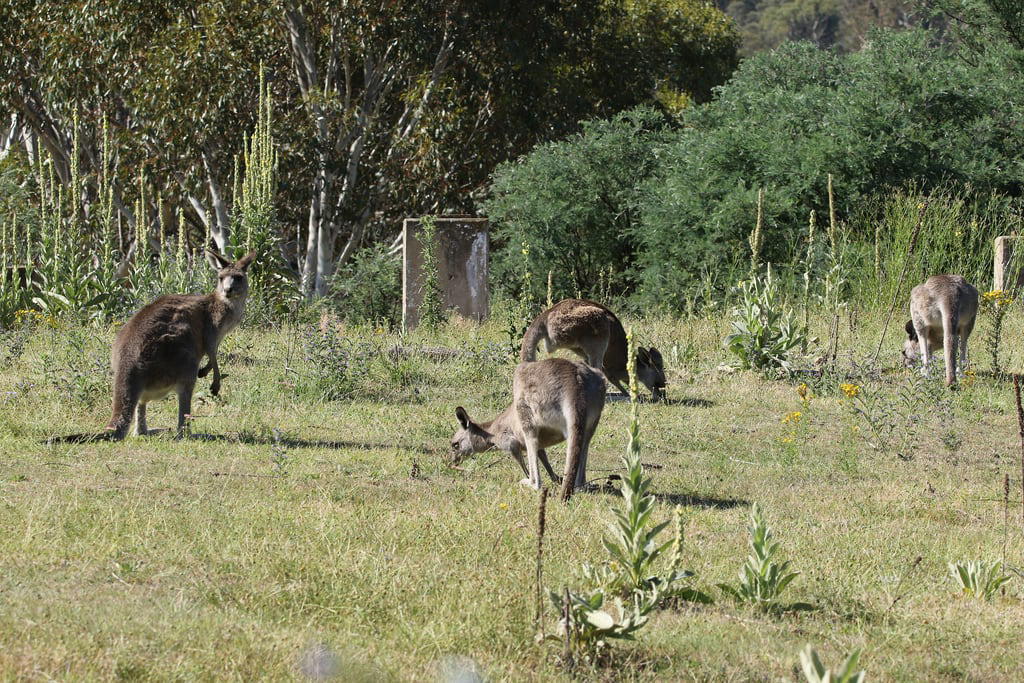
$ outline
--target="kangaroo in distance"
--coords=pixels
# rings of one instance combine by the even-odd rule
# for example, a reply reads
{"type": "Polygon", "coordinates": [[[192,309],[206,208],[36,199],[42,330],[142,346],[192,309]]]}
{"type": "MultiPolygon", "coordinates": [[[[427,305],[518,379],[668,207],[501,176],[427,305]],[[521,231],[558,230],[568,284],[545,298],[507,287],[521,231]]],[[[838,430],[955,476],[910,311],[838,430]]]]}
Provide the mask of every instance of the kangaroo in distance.
{"type": "Polygon", "coordinates": [[[973,329],[978,308],[978,290],[959,275],[935,275],[912,289],[909,304],[911,319],[905,326],[908,337],[904,344],[903,354],[905,366],[911,367],[921,358],[923,374],[928,375],[932,349],[942,345],[944,353],[946,386],[954,385],[956,375],[961,374],[968,361],[967,342],[973,329]],[[957,359],[958,343],[960,360],[958,366],[957,359]]]}
{"type": "Polygon", "coordinates": [[[561,499],[567,502],[575,490],[586,483],[585,471],[589,447],[603,410],[607,383],[602,373],[582,363],[556,357],[534,362],[521,362],[515,370],[513,380],[513,400],[510,406],[491,421],[478,424],[472,421],[463,407],[459,406],[456,413],[460,426],[452,438],[451,445],[453,460],[457,462],[466,456],[496,447],[510,453],[526,474],[521,483],[539,490],[541,483],[538,459],[554,482],[561,482],[561,499]],[[563,477],[559,480],[550,466],[545,449],[567,440],[566,457],[563,477]]]}
{"type": "MultiPolygon", "coordinates": [[[[593,367],[603,371],[606,377],[624,394],[628,394],[627,345],[626,334],[620,321],[607,307],[592,301],[580,299],[564,299],[537,316],[525,333],[520,356],[522,362],[535,361],[537,345],[543,341],[546,349],[549,353],[557,349],[569,349],[581,356],[593,367]]],[[[663,359],[658,349],[639,347],[636,360],[637,379],[651,391],[654,399],[659,400],[663,395],[666,382],[663,359]]]]}
{"type": "Polygon", "coordinates": [[[114,372],[112,417],[106,428],[114,441],[124,439],[135,413],[135,435],[147,435],[146,403],[163,397],[174,389],[178,396],[178,437],[183,435],[186,415],[191,412],[191,400],[196,380],[213,371],[211,394],[219,394],[221,378],[217,357],[217,349],[224,336],[238,325],[242,317],[248,292],[247,269],[255,257],[255,252],[249,252],[235,263],[208,249],[207,256],[212,266],[218,269],[218,282],[214,293],[206,295],[164,295],[135,313],[117,333],[112,349],[112,367],[114,372]],[[204,355],[208,358],[207,366],[199,367],[204,355]]]}

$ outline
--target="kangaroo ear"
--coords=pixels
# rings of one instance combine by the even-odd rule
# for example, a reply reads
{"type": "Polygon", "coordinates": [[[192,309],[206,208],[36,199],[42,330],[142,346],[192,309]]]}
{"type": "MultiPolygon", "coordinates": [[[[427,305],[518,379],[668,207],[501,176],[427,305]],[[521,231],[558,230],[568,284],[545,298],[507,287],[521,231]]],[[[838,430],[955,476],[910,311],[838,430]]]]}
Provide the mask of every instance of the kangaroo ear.
{"type": "Polygon", "coordinates": [[[917,339],[917,335],[912,320],[908,320],[905,326],[905,329],[908,335],[909,339],[913,341],[917,339]]]}
{"type": "Polygon", "coordinates": [[[459,422],[463,429],[470,429],[471,421],[466,411],[461,405],[456,408],[456,415],[459,422]]]}
{"type": "Polygon", "coordinates": [[[242,270],[246,270],[255,258],[256,254],[255,249],[246,254],[236,262],[235,266],[242,270]]]}
{"type": "Polygon", "coordinates": [[[231,265],[231,262],[216,252],[210,249],[206,249],[206,257],[209,264],[216,270],[226,268],[231,265]]]}
{"type": "Polygon", "coordinates": [[[651,360],[654,362],[654,366],[660,370],[665,370],[665,359],[661,357],[661,352],[653,346],[646,351],[651,356],[651,360]]]}

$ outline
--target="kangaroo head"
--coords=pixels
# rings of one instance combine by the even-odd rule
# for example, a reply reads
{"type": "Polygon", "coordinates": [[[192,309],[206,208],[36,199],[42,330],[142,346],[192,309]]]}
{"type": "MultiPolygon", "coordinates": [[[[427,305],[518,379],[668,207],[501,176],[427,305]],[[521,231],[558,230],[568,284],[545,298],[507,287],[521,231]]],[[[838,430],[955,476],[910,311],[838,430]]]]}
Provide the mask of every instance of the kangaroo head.
{"type": "Polygon", "coordinates": [[[471,420],[463,407],[459,406],[456,410],[456,415],[460,425],[451,440],[451,454],[453,462],[457,464],[465,457],[477,453],[489,450],[492,446],[488,439],[488,434],[478,425],[471,420]]]}
{"type": "Polygon", "coordinates": [[[664,394],[666,383],[663,358],[659,351],[653,347],[648,348],[638,347],[636,362],[637,374],[637,379],[651,391],[654,400],[660,400],[664,394]]]}
{"type": "Polygon", "coordinates": [[[207,258],[211,265],[218,270],[218,281],[216,291],[218,297],[228,299],[244,299],[248,293],[247,269],[255,257],[255,251],[251,251],[237,261],[233,262],[211,250],[207,250],[207,258]]]}
{"type": "Polygon", "coordinates": [[[903,362],[906,367],[913,367],[918,364],[920,349],[918,341],[918,337],[912,321],[907,321],[905,327],[908,337],[904,342],[902,352],[903,362]]]}

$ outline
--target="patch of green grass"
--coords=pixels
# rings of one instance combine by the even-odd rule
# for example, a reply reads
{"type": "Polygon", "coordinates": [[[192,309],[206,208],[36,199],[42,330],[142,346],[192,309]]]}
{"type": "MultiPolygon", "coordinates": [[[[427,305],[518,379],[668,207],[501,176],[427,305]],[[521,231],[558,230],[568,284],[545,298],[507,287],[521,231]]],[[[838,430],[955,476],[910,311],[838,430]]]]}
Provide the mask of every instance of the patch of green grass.
{"type": "MultiPolygon", "coordinates": [[[[110,348],[112,328],[40,329],[0,368],[0,677],[80,679],[296,679],[320,664],[350,680],[423,680],[471,661],[488,679],[570,679],[556,664],[558,647],[533,643],[536,494],[518,485],[521,475],[509,456],[490,452],[462,471],[448,467],[447,452],[457,404],[486,420],[508,404],[513,364],[489,349],[504,342],[501,324],[452,323],[406,336],[329,322],[332,333],[374,348],[349,398],[331,402],[301,389],[301,374],[314,372],[303,354],[302,329],[234,331],[221,347],[225,383],[218,399],[202,379],[193,406],[192,440],[176,441],[167,433],[115,443],[43,445],[51,435],[100,430],[109,417],[109,391],[96,391],[87,369],[110,348]],[[64,364],[80,384],[54,383],[64,364]],[[430,354],[438,347],[461,351],[450,358],[430,354]],[[385,356],[396,345],[406,350],[395,361],[385,356]],[[72,339],[83,351],[71,358],[72,339]]],[[[1012,492],[1020,491],[1016,420],[1010,386],[981,374],[950,398],[951,410],[922,416],[911,461],[871,447],[839,388],[819,391],[804,408],[794,382],[769,381],[749,372],[723,373],[723,319],[631,319],[641,343],[662,349],[669,367],[669,403],[641,405],[643,457],[666,519],[677,502],[686,514],[685,561],[717,603],[660,610],[636,643],[616,644],[617,667],[596,676],[644,679],[792,679],[808,641],[831,663],[857,649],[871,679],[1020,679],[1019,635],[1024,622],[1020,580],[1010,581],[991,602],[959,598],[946,563],[972,557],[1003,557],[1002,480],[1009,472],[1012,492]],[[731,580],[748,551],[746,526],[752,502],[761,504],[800,579],[788,586],[785,600],[813,605],[811,611],[771,614],[725,599],[713,584],[731,580]],[[795,433],[782,418],[799,410],[806,420],[795,433]],[[943,438],[950,429],[962,439],[953,452],[943,438]]],[[[574,585],[579,565],[603,557],[600,540],[617,499],[598,492],[548,507],[544,565],[546,588],[574,585]]],[[[628,402],[610,399],[591,449],[589,478],[620,472],[629,414],[628,402]]],[[[844,318],[835,382],[876,345],[882,321],[865,313],[851,328],[844,318]]],[[[899,317],[889,330],[877,375],[855,378],[883,396],[895,396],[907,379],[897,364],[903,329],[899,317]]],[[[1004,566],[1024,565],[1016,492],[1004,566]]],[[[177,408],[171,399],[150,406],[150,428],[173,427],[177,408]]],[[[1004,364],[1010,372],[1024,369],[1024,348],[1006,343],[1004,364]]],[[[1007,340],[1024,334],[1024,319],[1014,311],[1004,321],[1007,340]]],[[[824,316],[812,320],[811,336],[827,338],[824,316]]]]}

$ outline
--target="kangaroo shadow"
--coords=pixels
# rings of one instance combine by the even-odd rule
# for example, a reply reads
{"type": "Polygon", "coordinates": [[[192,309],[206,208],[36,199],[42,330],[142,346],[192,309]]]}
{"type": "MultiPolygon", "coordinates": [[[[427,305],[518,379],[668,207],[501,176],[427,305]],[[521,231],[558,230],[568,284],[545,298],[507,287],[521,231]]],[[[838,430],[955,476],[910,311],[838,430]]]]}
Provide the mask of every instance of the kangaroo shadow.
{"type": "MultiPolygon", "coordinates": [[[[675,399],[669,399],[667,398],[656,400],[648,395],[641,394],[638,398],[639,402],[644,404],[694,407],[703,408],[714,407],[715,403],[706,399],[687,397],[675,399]]],[[[606,396],[606,402],[610,403],[625,402],[629,402],[629,395],[620,393],[608,393],[606,396]]]]}
{"type": "Polygon", "coordinates": [[[743,499],[708,497],[688,494],[668,493],[653,493],[652,495],[660,502],[667,503],[671,505],[680,505],[688,507],[695,507],[715,509],[730,509],[743,506],[750,506],[750,502],[743,499]]]}
{"type": "Polygon", "coordinates": [[[413,446],[399,443],[384,443],[362,442],[339,440],[311,440],[283,435],[279,438],[268,437],[242,433],[228,434],[221,434],[199,433],[194,432],[188,437],[193,440],[213,442],[238,443],[250,445],[275,445],[286,448],[375,450],[386,449],[393,449],[412,450],[428,456],[437,452],[422,445],[413,446]]]}
{"type": "Polygon", "coordinates": [[[659,402],[672,406],[682,406],[700,408],[709,408],[715,406],[715,402],[703,398],[687,397],[676,399],[664,399],[659,402]]]}

